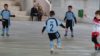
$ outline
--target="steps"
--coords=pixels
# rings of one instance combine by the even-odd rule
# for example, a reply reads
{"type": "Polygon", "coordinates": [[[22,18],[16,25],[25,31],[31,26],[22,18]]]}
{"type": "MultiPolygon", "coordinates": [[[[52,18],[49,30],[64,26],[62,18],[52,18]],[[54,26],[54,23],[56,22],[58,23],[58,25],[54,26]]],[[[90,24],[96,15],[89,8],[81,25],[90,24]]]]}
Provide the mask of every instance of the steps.
{"type": "MultiPolygon", "coordinates": [[[[15,11],[19,11],[20,10],[19,6],[9,6],[9,10],[10,10],[13,11],[11,10],[15,11]]],[[[0,10],[3,10],[4,6],[3,8],[3,4],[2,7],[0,4],[0,10]]]]}
{"type": "Polygon", "coordinates": [[[12,20],[17,21],[25,21],[29,20],[30,17],[25,15],[27,15],[27,12],[25,11],[20,11],[20,6],[16,6],[14,5],[14,1],[8,0],[0,0],[0,11],[4,9],[3,5],[4,7],[4,4],[8,4],[9,6],[9,10],[10,10],[12,15],[16,15],[16,17],[15,18],[11,18],[12,20]]]}
{"type": "Polygon", "coordinates": [[[0,0],[0,5],[3,6],[5,4],[9,4],[7,5],[11,6],[13,5],[13,1],[7,0],[0,0]]]}

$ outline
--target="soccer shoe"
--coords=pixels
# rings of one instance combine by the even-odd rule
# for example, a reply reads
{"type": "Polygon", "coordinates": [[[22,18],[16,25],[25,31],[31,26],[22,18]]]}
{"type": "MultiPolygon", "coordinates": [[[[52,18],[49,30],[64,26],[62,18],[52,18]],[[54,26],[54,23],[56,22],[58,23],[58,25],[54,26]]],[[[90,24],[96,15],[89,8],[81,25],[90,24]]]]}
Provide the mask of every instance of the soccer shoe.
{"type": "Polygon", "coordinates": [[[65,47],[63,46],[59,47],[55,42],[54,44],[54,48],[59,49],[63,49],[65,47]]]}
{"type": "Polygon", "coordinates": [[[7,32],[6,36],[9,37],[10,36],[7,32]]]}
{"type": "Polygon", "coordinates": [[[50,54],[53,54],[55,52],[52,50],[51,49],[50,54]]]}
{"type": "Polygon", "coordinates": [[[63,49],[63,47],[58,47],[58,49],[63,49]]]}
{"type": "Polygon", "coordinates": [[[53,54],[54,53],[54,49],[53,48],[50,50],[50,54],[53,54]]]}
{"type": "Polygon", "coordinates": [[[71,35],[72,39],[74,36],[75,35],[71,35]]]}

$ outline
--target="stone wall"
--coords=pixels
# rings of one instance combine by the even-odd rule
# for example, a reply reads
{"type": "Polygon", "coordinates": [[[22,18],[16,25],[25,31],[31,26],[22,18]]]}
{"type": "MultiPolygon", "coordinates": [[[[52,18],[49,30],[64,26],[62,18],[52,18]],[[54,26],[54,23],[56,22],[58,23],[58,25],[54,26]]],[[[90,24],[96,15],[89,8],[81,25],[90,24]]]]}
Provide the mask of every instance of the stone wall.
{"type": "Polygon", "coordinates": [[[78,19],[78,20],[82,20],[83,22],[87,22],[91,23],[94,16],[94,12],[99,9],[99,0],[52,0],[52,6],[53,8],[52,9],[56,11],[56,16],[62,19],[63,19],[66,11],[67,11],[67,7],[68,5],[72,5],[73,7],[73,11],[77,17],[78,19]],[[78,18],[78,11],[80,9],[84,9],[84,12],[87,17],[84,17],[83,19],[78,18]]]}

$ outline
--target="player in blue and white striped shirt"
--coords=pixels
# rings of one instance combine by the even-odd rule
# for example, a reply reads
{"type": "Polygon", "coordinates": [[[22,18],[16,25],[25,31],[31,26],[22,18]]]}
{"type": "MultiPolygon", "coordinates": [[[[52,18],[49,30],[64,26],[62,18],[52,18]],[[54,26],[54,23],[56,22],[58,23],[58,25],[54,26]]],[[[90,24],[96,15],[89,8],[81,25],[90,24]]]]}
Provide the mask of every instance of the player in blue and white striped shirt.
{"type": "Polygon", "coordinates": [[[50,41],[51,55],[53,53],[54,49],[54,45],[53,40],[57,39],[57,43],[58,47],[57,45],[58,48],[62,48],[62,45],[60,35],[58,31],[58,26],[60,26],[64,28],[66,27],[59,21],[59,20],[54,17],[55,13],[54,11],[50,11],[50,18],[48,18],[48,20],[46,22],[44,28],[43,26],[42,34],[45,30],[45,28],[47,32],[50,40],[50,41]]]}

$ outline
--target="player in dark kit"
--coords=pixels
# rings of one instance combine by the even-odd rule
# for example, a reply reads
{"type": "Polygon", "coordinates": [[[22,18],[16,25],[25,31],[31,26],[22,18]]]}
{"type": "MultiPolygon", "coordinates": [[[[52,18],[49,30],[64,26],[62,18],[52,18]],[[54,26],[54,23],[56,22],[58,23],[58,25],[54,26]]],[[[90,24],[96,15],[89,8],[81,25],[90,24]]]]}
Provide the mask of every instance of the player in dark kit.
{"type": "Polygon", "coordinates": [[[6,32],[6,36],[9,36],[9,31],[10,21],[10,17],[15,17],[15,15],[11,15],[10,9],[9,11],[8,8],[8,4],[4,4],[4,8],[1,12],[2,20],[1,18],[3,28],[2,29],[2,34],[0,35],[4,36],[6,32]]]}
{"type": "Polygon", "coordinates": [[[60,48],[61,50],[62,46],[61,39],[60,35],[58,31],[58,26],[60,26],[64,28],[66,27],[59,21],[59,20],[54,17],[55,16],[55,12],[54,11],[50,11],[50,16],[46,22],[44,28],[43,26],[42,34],[45,30],[45,28],[47,32],[50,40],[50,44],[51,54],[53,53],[54,49],[54,44],[53,42],[56,38],[57,40],[57,48],[60,48]]]}

